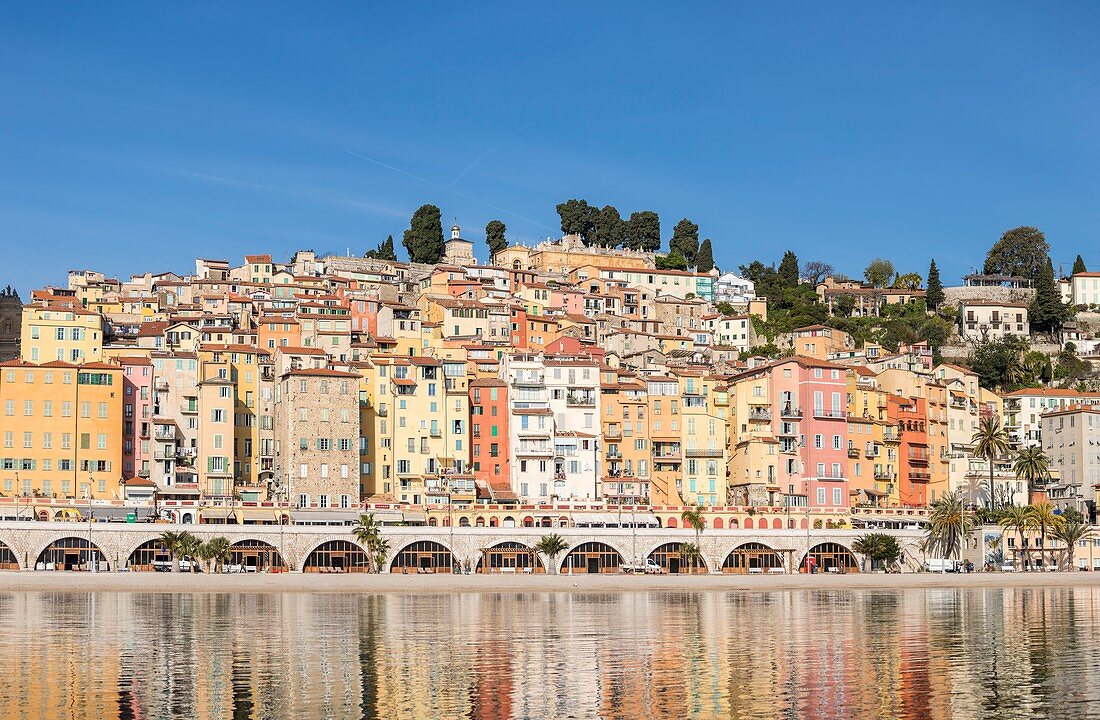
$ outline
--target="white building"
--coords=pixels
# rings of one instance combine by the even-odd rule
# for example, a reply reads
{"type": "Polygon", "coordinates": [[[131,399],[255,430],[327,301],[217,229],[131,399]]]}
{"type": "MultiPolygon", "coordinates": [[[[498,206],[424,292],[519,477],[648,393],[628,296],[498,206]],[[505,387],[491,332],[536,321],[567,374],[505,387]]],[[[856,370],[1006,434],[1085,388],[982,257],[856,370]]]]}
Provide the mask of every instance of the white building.
{"type": "Polygon", "coordinates": [[[1010,335],[1025,337],[1030,335],[1027,304],[986,300],[962,300],[960,304],[960,333],[966,340],[975,341],[998,340],[1010,335]]]}
{"type": "Polygon", "coordinates": [[[756,297],[754,282],[731,272],[720,275],[715,284],[715,303],[727,302],[736,306],[742,305],[747,306],[750,301],[756,297]]]}

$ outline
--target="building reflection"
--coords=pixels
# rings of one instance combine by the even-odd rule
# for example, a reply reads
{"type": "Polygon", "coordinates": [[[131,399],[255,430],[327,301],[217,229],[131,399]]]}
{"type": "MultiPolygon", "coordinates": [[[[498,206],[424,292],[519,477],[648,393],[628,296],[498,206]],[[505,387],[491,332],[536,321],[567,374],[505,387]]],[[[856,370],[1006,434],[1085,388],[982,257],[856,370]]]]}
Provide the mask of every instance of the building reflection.
{"type": "Polygon", "coordinates": [[[580,717],[624,718],[981,718],[999,715],[1088,717],[1097,698],[1100,592],[1089,589],[939,589],[903,592],[878,591],[679,593],[483,593],[413,595],[0,593],[0,647],[7,675],[0,697],[8,715],[41,718],[386,718],[464,717],[470,719],[580,717]]]}

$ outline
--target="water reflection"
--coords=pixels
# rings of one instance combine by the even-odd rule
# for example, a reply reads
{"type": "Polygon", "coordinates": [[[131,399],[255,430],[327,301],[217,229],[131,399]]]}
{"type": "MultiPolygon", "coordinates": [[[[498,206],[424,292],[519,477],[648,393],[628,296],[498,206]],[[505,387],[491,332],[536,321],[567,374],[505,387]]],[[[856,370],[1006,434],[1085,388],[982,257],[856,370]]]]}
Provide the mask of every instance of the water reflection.
{"type": "Polygon", "coordinates": [[[1100,718],[1098,610],[1100,591],[1086,588],[780,592],[405,595],[0,593],[0,650],[6,677],[0,685],[0,703],[7,715],[43,718],[378,718],[661,718],[1100,718]]]}

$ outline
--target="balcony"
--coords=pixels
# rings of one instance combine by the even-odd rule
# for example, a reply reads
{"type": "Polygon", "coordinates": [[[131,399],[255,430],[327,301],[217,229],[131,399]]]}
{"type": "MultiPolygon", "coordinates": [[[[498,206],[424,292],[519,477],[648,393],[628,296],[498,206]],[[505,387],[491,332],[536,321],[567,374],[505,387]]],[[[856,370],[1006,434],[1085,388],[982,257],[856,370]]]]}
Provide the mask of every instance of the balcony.
{"type": "Polygon", "coordinates": [[[752,409],[748,415],[748,420],[751,422],[770,422],[772,419],[772,411],[769,409],[752,409]]]}
{"type": "Polygon", "coordinates": [[[908,455],[908,459],[910,463],[923,465],[927,465],[930,459],[927,451],[919,451],[917,452],[911,451],[908,455]]]}
{"type": "Polygon", "coordinates": [[[847,419],[847,412],[844,410],[829,410],[822,408],[815,408],[813,414],[815,418],[822,419],[847,419]]]}
{"type": "Polygon", "coordinates": [[[622,438],[622,433],[621,429],[617,426],[613,426],[608,428],[604,433],[605,438],[622,438]]]}
{"type": "Polygon", "coordinates": [[[798,448],[797,443],[792,442],[788,441],[780,441],[779,452],[782,454],[798,454],[798,448]]]}
{"type": "Polygon", "coordinates": [[[198,408],[197,404],[184,403],[180,405],[180,412],[183,414],[198,414],[198,408]]]}
{"type": "Polygon", "coordinates": [[[780,417],[786,419],[800,419],[802,416],[802,410],[789,404],[787,404],[780,409],[780,417]]]}
{"type": "Polygon", "coordinates": [[[892,481],[894,478],[894,473],[888,469],[876,467],[873,472],[874,479],[880,481],[892,481]]]}
{"type": "Polygon", "coordinates": [[[847,452],[849,458],[855,459],[859,457],[861,451],[857,447],[853,445],[849,445],[847,452]]]}
{"type": "Polygon", "coordinates": [[[719,448],[689,448],[684,451],[688,458],[722,458],[725,452],[719,448]]]}
{"type": "Polygon", "coordinates": [[[595,393],[568,393],[566,397],[566,405],[572,407],[595,407],[595,393]]]}
{"type": "Polygon", "coordinates": [[[908,474],[910,481],[915,482],[929,482],[931,479],[931,473],[927,471],[910,470],[908,474]]]}
{"type": "Polygon", "coordinates": [[[606,455],[606,457],[609,461],[614,460],[621,460],[622,456],[621,452],[617,450],[609,450],[606,455]]]}

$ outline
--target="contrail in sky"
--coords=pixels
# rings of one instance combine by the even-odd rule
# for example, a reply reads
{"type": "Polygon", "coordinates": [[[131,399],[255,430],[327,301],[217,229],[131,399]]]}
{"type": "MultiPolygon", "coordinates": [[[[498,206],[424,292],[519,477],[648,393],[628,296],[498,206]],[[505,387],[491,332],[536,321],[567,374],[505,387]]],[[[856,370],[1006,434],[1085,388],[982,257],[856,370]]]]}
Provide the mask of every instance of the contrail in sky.
{"type": "Polygon", "coordinates": [[[374,164],[436,188],[517,218],[552,232],[555,230],[540,222],[509,210],[466,194],[453,188],[419,176],[383,162],[375,159],[349,150],[344,150],[348,154],[357,158],[374,164]]]}
{"type": "MultiPolygon", "coordinates": [[[[451,181],[450,186],[454,186],[461,178],[479,164],[484,158],[500,149],[509,141],[505,139],[480,155],[466,167],[451,181]]],[[[535,120],[530,120],[512,134],[522,132],[531,126],[535,120]]]]}

